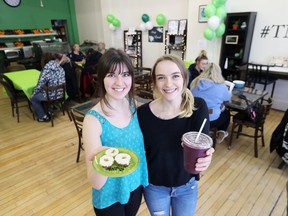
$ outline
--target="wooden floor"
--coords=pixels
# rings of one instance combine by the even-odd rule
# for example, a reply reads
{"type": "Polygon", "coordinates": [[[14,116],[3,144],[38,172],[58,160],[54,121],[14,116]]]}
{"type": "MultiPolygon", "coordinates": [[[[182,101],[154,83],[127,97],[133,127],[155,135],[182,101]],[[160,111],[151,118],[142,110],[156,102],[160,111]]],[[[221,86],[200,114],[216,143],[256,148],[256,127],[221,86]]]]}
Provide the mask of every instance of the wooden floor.
{"type": "MultiPolygon", "coordinates": [[[[52,128],[50,123],[39,123],[33,120],[31,113],[26,107],[20,109],[20,123],[12,117],[8,98],[2,95],[0,90],[0,177],[0,215],[62,215],[81,215],[93,215],[91,200],[91,188],[87,182],[83,154],[81,154],[80,162],[76,164],[77,136],[73,123],[69,121],[68,116],[57,115],[54,128],[52,128]]],[[[288,169],[286,165],[281,171],[277,167],[281,160],[274,152],[270,154],[269,149],[269,142],[271,134],[283,115],[283,112],[272,110],[266,124],[266,146],[259,148],[259,159],[253,157],[253,150],[252,139],[241,137],[233,143],[233,148],[229,151],[225,142],[217,146],[210,169],[203,174],[199,183],[199,197],[196,214],[198,216],[209,215],[230,216],[239,215],[264,216],[268,215],[279,216],[286,216],[287,197],[286,192],[286,184],[288,177],[288,169]]],[[[144,201],[139,210],[138,215],[143,216],[149,215],[144,201]]]]}

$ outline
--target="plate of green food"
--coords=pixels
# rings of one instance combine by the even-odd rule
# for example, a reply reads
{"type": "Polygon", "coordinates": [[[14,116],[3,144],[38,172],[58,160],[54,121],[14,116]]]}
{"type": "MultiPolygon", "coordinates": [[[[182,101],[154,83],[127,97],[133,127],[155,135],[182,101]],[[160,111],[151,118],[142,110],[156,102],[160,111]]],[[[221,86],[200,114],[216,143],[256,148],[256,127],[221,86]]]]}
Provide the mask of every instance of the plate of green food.
{"type": "Polygon", "coordinates": [[[92,162],[93,168],[99,173],[106,176],[111,177],[120,177],[125,176],[135,171],[139,164],[139,158],[137,154],[133,151],[129,149],[125,148],[115,147],[110,147],[96,154],[93,161],[92,162]]]}

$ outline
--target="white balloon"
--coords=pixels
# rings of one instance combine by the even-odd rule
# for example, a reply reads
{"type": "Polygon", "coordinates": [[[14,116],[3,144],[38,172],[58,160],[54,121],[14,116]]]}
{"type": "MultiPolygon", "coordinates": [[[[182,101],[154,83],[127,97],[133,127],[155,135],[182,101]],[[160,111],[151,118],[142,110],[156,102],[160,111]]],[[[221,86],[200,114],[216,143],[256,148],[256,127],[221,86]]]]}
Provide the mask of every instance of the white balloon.
{"type": "Polygon", "coordinates": [[[143,22],[139,25],[139,29],[143,31],[147,30],[146,29],[145,23],[143,22]]]}
{"type": "Polygon", "coordinates": [[[150,30],[154,27],[152,22],[150,21],[149,21],[145,23],[146,29],[149,30],[150,30]]]}
{"type": "Polygon", "coordinates": [[[109,28],[112,32],[113,31],[117,28],[111,23],[109,26],[109,28]]]}
{"type": "Polygon", "coordinates": [[[218,28],[220,24],[220,18],[217,16],[211,16],[208,20],[208,24],[211,29],[214,30],[218,28]]]}

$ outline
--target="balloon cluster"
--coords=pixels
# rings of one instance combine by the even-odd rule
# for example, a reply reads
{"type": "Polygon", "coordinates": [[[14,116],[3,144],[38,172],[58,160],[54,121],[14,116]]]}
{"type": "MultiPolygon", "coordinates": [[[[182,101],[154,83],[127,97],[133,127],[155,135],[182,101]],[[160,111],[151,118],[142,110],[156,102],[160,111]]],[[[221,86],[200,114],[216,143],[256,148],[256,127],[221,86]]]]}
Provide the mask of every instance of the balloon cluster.
{"type": "Polygon", "coordinates": [[[113,16],[114,15],[108,14],[106,18],[107,22],[111,24],[109,26],[110,30],[114,31],[116,28],[120,27],[121,22],[119,22],[121,21],[113,16]]]}
{"type": "Polygon", "coordinates": [[[208,4],[205,8],[205,15],[208,19],[208,27],[205,29],[203,34],[206,39],[212,41],[215,37],[215,36],[219,38],[224,34],[226,27],[224,23],[224,18],[226,17],[227,13],[225,5],[227,1],[228,0],[212,0],[212,2],[208,4]]]}
{"type": "MultiPolygon", "coordinates": [[[[142,22],[139,26],[139,29],[143,31],[147,30],[151,30],[154,27],[152,21],[151,23],[149,15],[145,14],[143,14],[142,17],[142,22]]],[[[158,14],[156,18],[156,23],[161,26],[163,26],[166,22],[166,17],[162,14],[158,14]]]]}
{"type": "Polygon", "coordinates": [[[153,24],[150,20],[150,18],[148,14],[143,14],[142,17],[142,21],[140,25],[139,24],[139,29],[143,31],[147,30],[151,30],[153,28],[153,24]]]}

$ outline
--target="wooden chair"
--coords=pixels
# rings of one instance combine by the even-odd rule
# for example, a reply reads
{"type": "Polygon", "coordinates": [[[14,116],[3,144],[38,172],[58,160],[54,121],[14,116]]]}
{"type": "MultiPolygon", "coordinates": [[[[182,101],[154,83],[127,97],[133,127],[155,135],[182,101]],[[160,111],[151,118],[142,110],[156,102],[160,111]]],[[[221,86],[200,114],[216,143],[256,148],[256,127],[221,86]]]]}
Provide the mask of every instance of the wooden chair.
{"type": "Polygon", "coordinates": [[[233,116],[232,123],[233,121],[230,137],[228,149],[231,149],[233,138],[233,134],[236,133],[236,138],[237,138],[241,135],[242,135],[254,138],[254,153],[255,157],[258,157],[258,138],[262,138],[262,146],[265,146],[264,139],[264,126],[267,115],[268,115],[272,105],[272,100],[270,97],[268,100],[264,101],[265,102],[260,105],[261,115],[260,113],[260,118],[255,122],[252,121],[245,112],[240,112],[233,116]],[[245,133],[242,131],[243,127],[244,126],[255,129],[254,130],[254,134],[249,133],[249,132],[245,133]],[[236,131],[237,126],[238,130],[236,131]]]}
{"type": "Polygon", "coordinates": [[[250,63],[249,62],[247,66],[246,77],[246,83],[247,85],[253,87],[254,89],[256,84],[264,85],[263,90],[266,90],[267,85],[272,84],[271,98],[273,98],[274,91],[276,82],[278,79],[278,78],[270,74],[269,73],[270,66],[269,65],[265,65],[250,63]]]}
{"type": "Polygon", "coordinates": [[[65,111],[67,111],[68,116],[71,122],[72,119],[68,110],[68,108],[65,103],[65,84],[61,84],[57,86],[45,86],[44,89],[47,96],[47,101],[45,101],[46,109],[47,113],[50,113],[52,127],[54,127],[54,120],[53,122],[54,116],[54,109],[55,107],[59,107],[63,114],[64,115],[65,115],[65,111]],[[54,99],[49,96],[54,95],[58,95],[57,99],[54,99]]]}
{"type": "MultiPolygon", "coordinates": [[[[23,102],[27,102],[29,107],[30,111],[32,111],[31,106],[31,104],[29,100],[25,94],[23,93],[16,93],[11,85],[3,80],[4,79],[0,79],[0,82],[4,88],[6,92],[9,97],[11,105],[12,113],[13,118],[15,116],[14,111],[15,110],[17,117],[17,121],[19,124],[19,107],[23,107],[24,106],[19,106],[19,103],[23,102]]],[[[34,119],[34,116],[33,117],[34,119]]]]}
{"type": "Polygon", "coordinates": [[[15,71],[26,70],[26,67],[22,64],[13,64],[15,65],[11,65],[7,66],[6,71],[7,72],[11,72],[15,71]]]}
{"type": "Polygon", "coordinates": [[[82,131],[84,118],[84,115],[81,114],[76,112],[72,109],[71,110],[71,116],[73,120],[78,136],[78,149],[76,161],[78,163],[79,161],[81,150],[85,150],[83,148],[82,131]]]}
{"type": "Polygon", "coordinates": [[[134,71],[137,73],[143,73],[145,71],[147,72],[148,70],[148,73],[144,75],[135,77],[135,84],[137,84],[139,85],[135,88],[137,89],[142,89],[148,91],[152,91],[152,86],[151,88],[152,82],[152,77],[151,75],[152,69],[147,67],[139,67],[134,71]]]}

